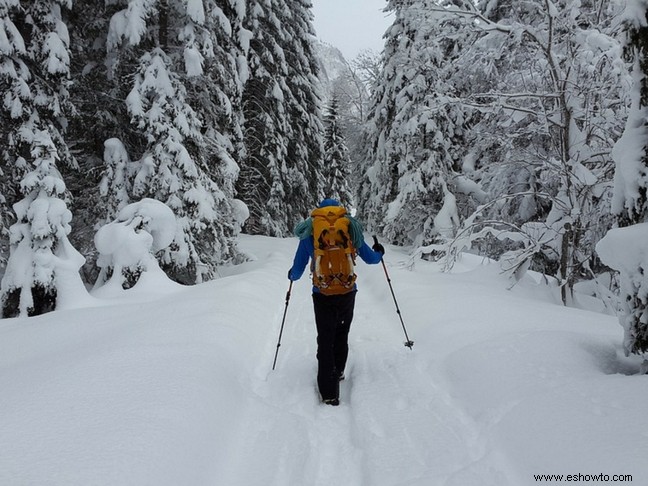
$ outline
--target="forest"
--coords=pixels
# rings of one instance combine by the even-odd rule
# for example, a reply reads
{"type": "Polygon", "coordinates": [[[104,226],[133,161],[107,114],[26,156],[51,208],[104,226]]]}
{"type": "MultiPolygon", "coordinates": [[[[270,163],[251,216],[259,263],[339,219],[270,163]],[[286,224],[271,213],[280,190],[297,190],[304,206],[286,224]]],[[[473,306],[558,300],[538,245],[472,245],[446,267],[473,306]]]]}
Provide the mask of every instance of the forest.
{"type": "Polygon", "coordinates": [[[648,350],[646,256],[640,243],[624,259],[611,255],[610,244],[597,245],[610,232],[623,245],[638,238],[648,217],[646,131],[648,22],[646,0],[388,0],[384,11],[393,17],[381,54],[366,53],[349,62],[347,73],[327,93],[322,89],[310,0],[0,0],[0,90],[1,94],[0,222],[3,316],[34,315],[53,310],[69,274],[89,289],[115,278],[127,289],[151,266],[158,266],[174,281],[188,285],[216,278],[218,266],[245,260],[235,241],[240,233],[287,237],[321,197],[335,197],[354,210],[367,229],[390,243],[410,248],[412,266],[420,258],[442,260],[449,269],[465,250],[497,260],[513,285],[529,270],[540,272],[560,288],[562,303],[571,305],[575,289],[598,297],[625,317],[627,351],[641,352],[648,350]]]}

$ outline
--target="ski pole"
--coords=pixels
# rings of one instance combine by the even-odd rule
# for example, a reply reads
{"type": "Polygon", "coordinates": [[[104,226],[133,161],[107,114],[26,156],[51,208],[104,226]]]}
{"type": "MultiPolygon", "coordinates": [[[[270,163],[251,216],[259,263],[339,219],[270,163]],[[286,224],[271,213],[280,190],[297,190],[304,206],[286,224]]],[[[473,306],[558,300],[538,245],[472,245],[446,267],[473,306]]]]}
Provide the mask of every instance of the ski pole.
{"type": "MultiPolygon", "coordinates": [[[[391,282],[384,260],[381,260],[382,265],[393,299],[396,307],[396,311],[399,317],[406,339],[404,345],[412,350],[414,342],[409,339],[403,320],[391,282]]],[[[373,236],[375,246],[379,243],[377,237],[374,234],[373,236]]]]}
{"type": "Polygon", "coordinates": [[[289,288],[286,294],[285,301],[285,307],[278,340],[272,368],[274,371],[275,367],[278,355],[280,344],[281,346],[281,339],[283,331],[285,321],[288,307],[293,282],[291,279],[290,283],[289,288]]]}

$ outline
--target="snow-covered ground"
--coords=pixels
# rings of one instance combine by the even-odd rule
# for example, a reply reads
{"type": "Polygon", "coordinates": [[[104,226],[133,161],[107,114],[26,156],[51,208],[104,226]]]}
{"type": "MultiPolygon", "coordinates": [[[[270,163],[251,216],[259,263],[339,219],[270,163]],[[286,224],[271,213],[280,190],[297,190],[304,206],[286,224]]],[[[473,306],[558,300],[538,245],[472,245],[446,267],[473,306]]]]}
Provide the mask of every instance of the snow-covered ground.
{"type": "Polygon", "coordinates": [[[412,351],[403,346],[404,337],[381,265],[359,263],[356,314],[350,337],[350,356],[339,407],[320,405],[315,386],[315,336],[308,278],[294,283],[276,369],[271,370],[288,287],[287,275],[297,240],[242,236],[240,246],[256,260],[222,270],[222,278],[194,287],[182,287],[153,279],[130,291],[98,296],[79,307],[32,318],[0,320],[0,485],[214,486],[325,485],[516,486],[565,483],[572,474],[571,484],[617,484],[615,475],[632,475],[632,484],[648,484],[648,430],[646,426],[648,376],[637,375],[639,361],[621,355],[622,330],[613,316],[557,306],[548,288],[525,281],[508,291],[496,265],[465,257],[452,273],[440,273],[436,264],[420,261],[410,270],[402,264],[408,257],[401,249],[389,247],[385,258],[409,335],[415,343],[412,351]],[[534,475],[564,474],[563,481],[534,479],[534,475]]]}

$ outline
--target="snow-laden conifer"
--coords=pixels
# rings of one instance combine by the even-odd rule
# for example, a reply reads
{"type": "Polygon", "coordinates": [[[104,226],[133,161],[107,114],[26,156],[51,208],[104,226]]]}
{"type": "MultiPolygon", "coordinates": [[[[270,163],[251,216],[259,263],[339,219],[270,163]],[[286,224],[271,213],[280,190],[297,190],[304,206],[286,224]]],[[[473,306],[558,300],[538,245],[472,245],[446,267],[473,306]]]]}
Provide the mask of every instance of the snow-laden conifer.
{"type": "Polygon", "coordinates": [[[36,315],[56,309],[58,301],[79,298],[85,290],[78,272],[84,261],[83,256],[77,252],[68,240],[72,216],[65,203],[65,185],[56,166],[58,154],[48,131],[35,131],[33,137],[30,169],[19,184],[24,198],[13,206],[18,221],[10,227],[11,252],[1,287],[3,317],[36,315]]]}
{"type": "MultiPolygon", "coordinates": [[[[10,254],[2,286],[3,314],[8,315],[41,313],[55,308],[61,299],[69,298],[71,289],[81,283],[78,271],[83,259],[67,240],[71,215],[67,207],[65,185],[57,168],[57,162],[69,167],[77,167],[65,138],[69,117],[73,113],[68,90],[70,83],[70,38],[63,11],[72,7],[72,0],[58,0],[31,2],[3,0],[0,5],[0,80],[3,92],[1,121],[3,125],[2,172],[4,181],[2,192],[6,202],[13,205],[17,221],[10,229],[10,254]]],[[[1,213],[6,216],[6,206],[1,213]]]]}
{"type": "Polygon", "coordinates": [[[245,86],[243,98],[246,154],[238,184],[238,193],[250,209],[250,218],[246,226],[248,232],[275,235],[286,235],[308,212],[315,202],[321,190],[322,127],[316,75],[317,67],[312,43],[313,31],[309,2],[304,0],[290,1],[279,0],[274,2],[252,1],[248,7],[247,29],[252,32],[249,55],[250,76],[245,86]]]}
{"type": "MultiPolygon", "coordinates": [[[[7,235],[7,227],[12,221],[11,206],[20,196],[19,182],[28,168],[23,161],[30,159],[30,152],[36,136],[42,130],[48,130],[61,161],[70,166],[75,166],[75,161],[71,155],[64,137],[69,115],[72,111],[68,94],[70,57],[69,33],[63,18],[63,11],[72,5],[71,0],[56,0],[32,2],[20,2],[16,0],[1,0],[0,5],[0,80],[1,94],[0,121],[2,128],[0,155],[0,231],[3,241],[7,235]]],[[[0,259],[4,260],[7,254],[3,250],[0,259]]]]}
{"type": "Polygon", "coordinates": [[[447,20],[442,8],[434,9],[428,1],[390,1],[386,10],[394,12],[394,22],[387,32],[384,54],[384,65],[374,96],[374,103],[370,117],[369,166],[366,172],[368,183],[362,187],[362,212],[367,215],[371,224],[391,241],[402,244],[429,244],[452,235],[459,222],[456,199],[450,184],[456,161],[452,151],[465,131],[466,115],[462,105],[457,102],[453,86],[446,81],[447,73],[457,55],[456,41],[447,35],[453,30],[445,28],[447,20]]]}
{"type": "Polygon", "coordinates": [[[324,145],[324,157],[322,171],[324,181],[323,196],[336,199],[345,207],[353,207],[353,196],[350,187],[351,162],[349,158],[349,154],[342,128],[340,124],[337,98],[334,97],[330,102],[324,120],[325,124],[324,145]]]}
{"type": "Polygon", "coordinates": [[[146,196],[163,202],[173,210],[179,220],[175,242],[159,254],[162,266],[174,279],[186,283],[201,281],[214,275],[216,264],[236,258],[238,254],[233,238],[238,228],[232,210],[234,183],[238,174],[237,160],[241,153],[240,94],[246,74],[245,53],[247,35],[241,26],[246,6],[239,1],[229,0],[201,2],[164,1],[153,0],[141,2],[130,1],[127,7],[113,14],[106,39],[111,70],[108,74],[117,82],[132,80],[125,95],[126,105],[135,139],[122,139],[131,158],[139,165],[127,189],[132,201],[146,196]]]}
{"type": "Polygon", "coordinates": [[[648,253],[646,249],[646,240],[648,233],[648,70],[648,25],[648,2],[644,0],[630,0],[626,16],[627,38],[625,48],[629,59],[633,64],[633,76],[632,105],[623,134],[614,147],[613,156],[615,161],[614,192],[612,211],[617,215],[620,228],[611,230],[596,248],[604,263],[620,272],[620,299],[621,312],[620,321],[625,331],[624,348],[627,353],[644,354],[648,352],[648,253]]]}
{"type": "Polygon", "coordinates": [[[18,135],[23,121],[28,118],[28,111],[25,107],[25,103],[29,103],[31,93],[29,88],[30,72],[25,62],[26,58],[26,49],[24,40],[13,19],[17,18],[20,8],[19,0],[1,0],[0,5],[0,85],[3,89],[2,106],[0,113],[0,122],[3,126],[2,135],[2,148],[0,164],[0,237],[3,241],[0,262],[6,262],[8,237],[8,227],[11,223],[12,213],[8,200],[15,191],[15,181],[20,175],[16,164],[21,150],[19,144],[18,135]]]}
{"type": "Polygon", "coordinates": [[[156,200],[146,198],[125,206],[115,215],[115,220],[101,227],[94,236],[95,244],[100,254],[97,263],[101,270],[94,287],[96,296],[109,291],[127,289],[136,285],[145,273],[157,279],[164,275],[155,257],[156,253],[168,247],[176,238],[176,218],[168,206],[156,200]]]}

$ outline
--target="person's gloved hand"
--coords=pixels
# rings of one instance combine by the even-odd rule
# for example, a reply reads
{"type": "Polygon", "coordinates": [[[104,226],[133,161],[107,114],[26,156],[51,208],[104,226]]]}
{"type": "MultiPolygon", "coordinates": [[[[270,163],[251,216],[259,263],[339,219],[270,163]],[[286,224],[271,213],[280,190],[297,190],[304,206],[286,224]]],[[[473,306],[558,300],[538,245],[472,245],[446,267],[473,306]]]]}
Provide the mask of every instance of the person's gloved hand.
{"type": "Polygon", "coordinates": [[[375,250],[373,251],[378,252],[384,255],[385,254],[385,250],[383,246],[379,243],[377,242],[372,246],[372,250],[375,250]]]}

